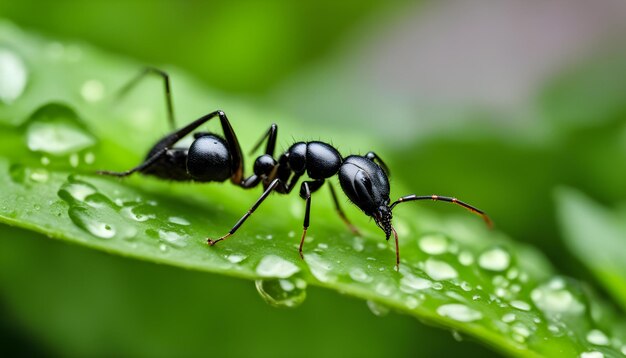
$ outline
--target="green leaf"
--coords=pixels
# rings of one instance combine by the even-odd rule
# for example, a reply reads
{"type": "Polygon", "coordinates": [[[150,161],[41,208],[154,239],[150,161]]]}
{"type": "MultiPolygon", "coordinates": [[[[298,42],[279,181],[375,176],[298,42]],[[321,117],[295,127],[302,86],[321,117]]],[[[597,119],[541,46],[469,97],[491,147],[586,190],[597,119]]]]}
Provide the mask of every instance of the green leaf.
{"type": "Polygon", "coordinates": [[[558,209],[560,224],[568,247],[585,266],[594,274],[597,279],[622,307],[626,310],[626,278],[624,274],[626,270],[626,229],[624,212],[612,212],[596,203],[580,192],[572,189],[562,189],[557,192],[558,209]]]}
{"type": "MultiPolygon", "coordinates": [[[[305,261],[297,256],[304,204],[298,196],[271,196],[235,236],[213,247],[206,246],[206,238],[223,236],[260,194],[259,190],[245,191],[228,184],[174,183],[138,176],[120,180],[94,175],[96,169],[125,170],[139,163],[149,148],[166,130],[160,85],[147,81],[120,102],[111,101],[113,91],[131,77],[140,66],[87,47],[48,41],[29,36],[5,24],[0,24],[0,47],[20,58],[28,72],[25,91],[11,102],[0,107],[0,222],[99,250],[173,266],[255,280],[258,291],[272,305],[294,307],[304,300],[307,285],[317,285],[366,300],[374,313],[383,314],[391,308],[427,322],[471,336],[501,352],[514,356],[573,356],[588,352],[601,352],[607,355],[618,354],[626,337],[617,323],[621,319],[577,281],[558,276],[540,253],[497,232],[487,230],[481,221],[464,213],[442,219],[414,205],[403,204],[394,213],[394,223],[399,234],[402,259],[400,273],[393,270],[395,258],[393,245],[384,241],[382,232],[355,209],[349,208],[348,215],[363,233],[356,238],[340,223],[327,193],[313,196],[312,222],[305,246],[305,261]]],[[[226,110],[245,149],[267,128],[273,116],[234,100],[222,99],[190,81],[183,73],[173,70],[175,101],[180,124],[218,108],[226,110]]],[[[302,129],[294,120],[280,118],[281,133],[303,133],[302,129]]],[[[367,138],[341,134],[341,145],[359,149],[367,138]]],[[[403,185],[395,180],[394,192],[403,185]]]]}

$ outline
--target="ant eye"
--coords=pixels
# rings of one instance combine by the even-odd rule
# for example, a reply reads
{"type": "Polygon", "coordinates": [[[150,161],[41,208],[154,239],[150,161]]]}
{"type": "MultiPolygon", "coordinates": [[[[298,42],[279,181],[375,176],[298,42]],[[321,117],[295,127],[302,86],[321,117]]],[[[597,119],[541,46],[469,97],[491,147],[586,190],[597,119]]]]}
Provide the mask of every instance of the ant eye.
{"type": "Polygon", "coordinates": [[[253,166],[253,170],[256,175],[266,175],[270,173],[273,168],[278,164],[271,155],[266,154],[257,158],[253,166]]]}

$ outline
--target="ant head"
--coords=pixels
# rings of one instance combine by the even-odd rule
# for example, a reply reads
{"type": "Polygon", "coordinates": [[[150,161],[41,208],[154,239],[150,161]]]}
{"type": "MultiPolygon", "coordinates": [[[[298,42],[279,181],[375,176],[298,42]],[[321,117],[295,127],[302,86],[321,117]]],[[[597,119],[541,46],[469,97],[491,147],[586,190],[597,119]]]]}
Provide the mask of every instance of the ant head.
{"type": "Polygon", "coordinates": [[[385,233],[386,239],[388,240],[391,234],[394,229],[392,225],[392,211],[391,207],[385,205],[377,208],[371,215],[374,219],[378,227],[380,227],[385,233]]]}

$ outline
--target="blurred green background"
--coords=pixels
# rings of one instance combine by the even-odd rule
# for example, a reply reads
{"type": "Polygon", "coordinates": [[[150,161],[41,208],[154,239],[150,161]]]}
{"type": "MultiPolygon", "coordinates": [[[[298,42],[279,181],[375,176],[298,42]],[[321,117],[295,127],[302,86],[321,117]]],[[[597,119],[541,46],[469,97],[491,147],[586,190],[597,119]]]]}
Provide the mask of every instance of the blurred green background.
{"type": "MultiPolygon", "coordinates": [[[[211,87],[265,109],[301,120],[302,133],[287,133],[280,144],[289,145],[288,138],[317,139],[308,129],[327,124],[339,132],[349,130],[378,135],[379,142],[368,142],[357,148],[342,147],[340,138],[332,139],[343,153],[375,150],[388,160],[396,179],[419,194],[453,194],[490,212],[499,229],[544,251],[561,272],[593,282],[587,269],[565,249],[557,218],[554,189],[561,186],[575,187],[608,208],[626,203],[626,82],[626,7],[622,1],[573,2],[561,0],[544,3],[474,1],[470,2],[350,1],[337,2],[245,1],[240,2],[134,1],[5,1],[0,3],[0,16],[25,29],[55,38],[83,41],[152,65],[172,65],[187,70],[211,87]]],[[[0,238],[0,352],[58,356],[108,355],[123,352],[129,356],[213,355],[218,356],[435,356],[442,351],[473,356],[494,355],[473,342],[456,343],[449,332],[432,329],[395,313],[383,318],[373,316],[363,304],[330,292],[312,288],[304,305],[293,311],[272,309],[260,299],[249,282],[146,264],[45,240],[24,231],[2,227],[0,238]],[[216,304],[224,310],[207,309],[216,304]]]]}

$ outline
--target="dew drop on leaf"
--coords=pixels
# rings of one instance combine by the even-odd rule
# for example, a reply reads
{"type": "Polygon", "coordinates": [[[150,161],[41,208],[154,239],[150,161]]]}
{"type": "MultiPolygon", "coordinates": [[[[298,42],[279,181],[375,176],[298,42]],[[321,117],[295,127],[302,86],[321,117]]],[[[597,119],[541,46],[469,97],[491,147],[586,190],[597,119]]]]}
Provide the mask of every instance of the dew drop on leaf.
{"type": "Polygon", "coordinates": [[[594,351],[590,351],[588,352],[584,352],[580,354],[580,358],[604,358],[604,354],[602,352],[594,351]]]}
{"type": "MultiPolygon", "coordinates": [[[[31,151],[44,153],[56,156],[63,156],[74,154],[79,151],[92,146],[96,143],[95,137],[89,133],[81,124],[76,113],[68,107],[60,104],[52,103],[38,109],[29,119],[26,130],[26,144],[31,151]]],[[[79,158],[69,160],[76,162],[79,158]]],[[[76,167],[79,163],[72,163],[76,167]]]]}
{"type": "Polygon", "coordinates": [[[448,263],[430,258],[425,262],[425,270],[428,275],[435,280],[446,280],[456,278],[458,275],[457,271],[450,265],[448,263]]]}
{"type": "Polygon", "coordinates": [[[492,271],[504,271],[509,267],[510,263],[510,254],[502,248],[497,247],[488,250],[484,252],[479,256],[478,263],[481,268],[492,271]]]}
{"type": "Polygon", "coordinates": [[[300,271],[300,268],[291,262],[284,259],[278,256],[274,255],[268,255],[263,257],[259,263],[256,268],[256,273],[260,276],[264,277],[287,278],[291,276],[300,271]]]}
{"type": "Polygon", "coordinates": [[[464,322],[470,322],[482,319],[482,314],[478,311],[474,310],[463,304],[444,304],[446,305],[439,306],[436,311],[441,316],[450,318],[457,321],[464,322]]]}
{"type": "Polygon", "coordinates": [[[609,340],[607,336],[601,331],[596,329],[594,329],[589,332],[588,333],[586,337],[588,342],[592,343],[592,344],[604,346],[609,344],[609,340]]]}
{"type": "Polygon", "coordinates": [[[355,281],[359,282],[366,283],[372,282],[373,278],[366,273],[363,269],[359,267],[355,267],[355,268],[350,269],[349,274],[351,278],[355,281]]]}
{"type": "Polygon", "coordinates": [[[307,285],[305,281],[299,278],[293,279],[255,280],[255,287],[262,298],[270,305],[276,307],[282,307],[293,308],[302,304],[306,298],[306,289],[307,285]]]}
{"type": "Polygon", "coordinates": [[[429,234],[422,237],[419,242],[419,246],[422,251],[428,254],[437,255],[445,253],[448,249],[448,242],[446,237],[440,234],[429,234]]]}
{"type": "Polygon", "coordinates": [[[85,101],[94,103],[100,101],[104,98],[105,94],[105,89],[103,84],[100,80],[92,79],[84,82],[80,90],[81,95],[85,101]]]}
{"type": "Polygon", "coordinates": [[[28,72],[20,56],[15,53],[14,52],[4,48],[0,48],[0,101],[6,104],[10,104],[21,96],[26,86],[28,79],[28,72]]]}

